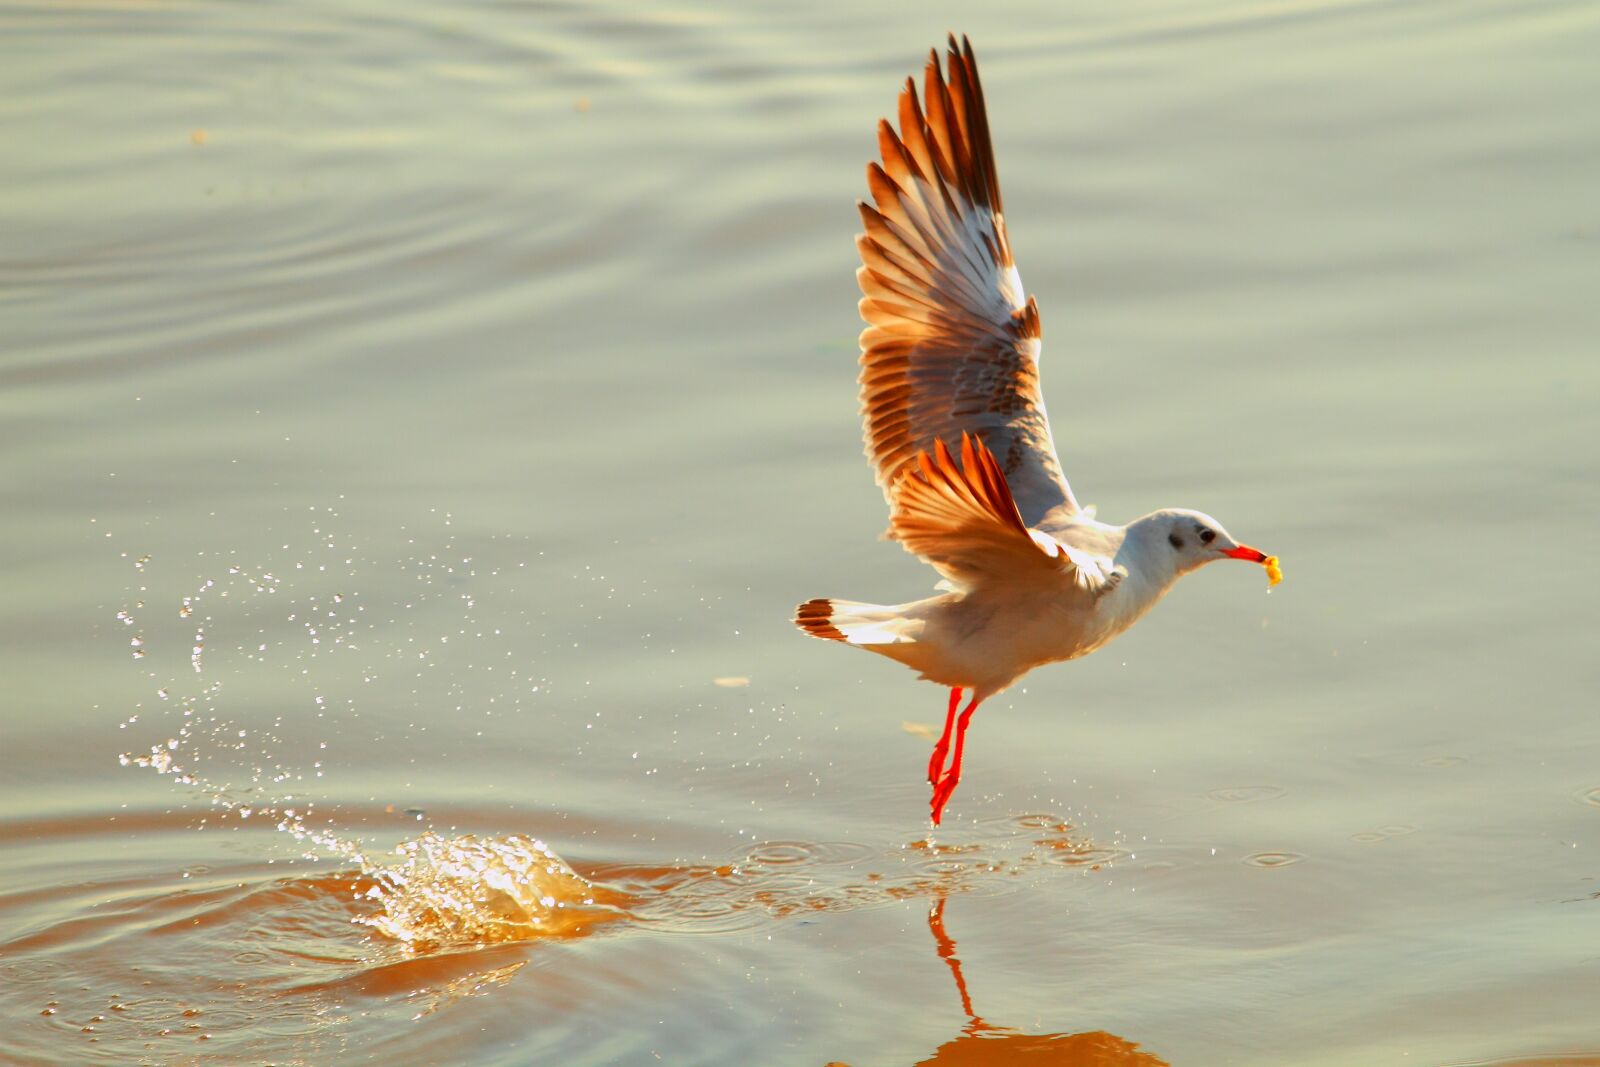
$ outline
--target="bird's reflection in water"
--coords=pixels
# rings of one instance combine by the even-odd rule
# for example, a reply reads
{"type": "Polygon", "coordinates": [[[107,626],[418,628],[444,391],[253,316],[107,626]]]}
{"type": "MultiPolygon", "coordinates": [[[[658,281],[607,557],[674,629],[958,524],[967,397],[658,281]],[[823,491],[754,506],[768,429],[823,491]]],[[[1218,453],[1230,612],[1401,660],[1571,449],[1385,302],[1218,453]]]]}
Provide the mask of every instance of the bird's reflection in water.
{"type": "Polygon", "coordinates": [[[1031,1064],[1051,1064],[1060,1067],[1170,1067],[1167,1062],[1124,1039],[1104,1031],[1090,1031],[1071,1034],[1026,1034],[1009,1027],[991,1025],[976,1013],[954,944],[943,926],[946,897],[941,895],[929,913],[929,925],[940,957],[950,968],[967,1022],[959,1036],[943,1044],[918,1065],[992,1065],[1021,1061],[1031,1064]]]}

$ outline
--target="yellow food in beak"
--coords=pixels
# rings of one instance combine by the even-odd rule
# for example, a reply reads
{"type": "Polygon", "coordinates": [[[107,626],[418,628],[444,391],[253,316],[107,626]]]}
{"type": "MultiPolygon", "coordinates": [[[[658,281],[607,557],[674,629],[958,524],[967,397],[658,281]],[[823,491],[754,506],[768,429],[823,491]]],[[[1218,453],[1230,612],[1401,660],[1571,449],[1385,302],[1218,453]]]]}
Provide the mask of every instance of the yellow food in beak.
{"type": "Polygon", "coordinates": [[[1277,556],[1267,556],[1263,561],[1269,581],[1269,588],[1276,586],[1283,580],[1283,575],[1277,556]]]}

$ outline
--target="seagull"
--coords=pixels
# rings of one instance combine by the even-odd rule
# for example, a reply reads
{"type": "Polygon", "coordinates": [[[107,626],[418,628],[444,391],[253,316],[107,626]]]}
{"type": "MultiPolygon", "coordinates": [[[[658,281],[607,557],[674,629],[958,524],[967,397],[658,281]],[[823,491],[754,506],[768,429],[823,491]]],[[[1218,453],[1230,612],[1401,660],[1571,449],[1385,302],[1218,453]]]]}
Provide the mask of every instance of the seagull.
{"type": "Polygon", "coordinates": [[[867,164],[870,203],[857,203],[866,231],[858,236],[861,332],[859,382],[866,452],[890,510],[886,536],[939,571],[938,595],[893,606],[819,597],[800,604],[793,622],[809,636],[855,646],[899,662],[950,691],[943,730],[928,763],[931,820],[936,827],[960,779],[966,732],[977,707],[1037,666],[1087,656],[1132,626],[1183,576],[1217,559],[1262,563],[1273,586],[1282,578],[1277,559],[1234,539],[1215,518],[1196,510],[1164,507],[1124,525],[1107,524],[1078,503],[1062,471],[1040,389],[1041,328],[1037,302],[1025,292],[1009,244],[978,68],[969,40],[950,37],[945,68],[930,49],[921,100],[910,77],[898,97],[898,131],[885,119],[877,126],[881,161],[867,164]]]}

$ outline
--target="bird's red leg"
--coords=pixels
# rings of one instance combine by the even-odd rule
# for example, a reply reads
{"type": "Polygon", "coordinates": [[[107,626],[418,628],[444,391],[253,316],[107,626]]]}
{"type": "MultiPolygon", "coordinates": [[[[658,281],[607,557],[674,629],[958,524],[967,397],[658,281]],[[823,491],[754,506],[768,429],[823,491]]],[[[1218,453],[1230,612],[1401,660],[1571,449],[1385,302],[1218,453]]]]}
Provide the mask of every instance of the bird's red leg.
{"type": "Polygon", "coordinates": [[[963,691],[961,687],[952,688],[942,735],[933,750],[928,769],[928,780],[930,784],[936,786],[943,768],[963,691]]]}
{"type": "Polygon", "coordinates": [[[935,786],[930,806],[932,820],[935,826],[939,825],[942,817],[943,808],[959,783],[964,745],[964,738],[972,716],[980,702],[980,698],[975,693],[968,705],[961,714],[956,724],[954,748],[949,770],[943,775],[935,786]]]}

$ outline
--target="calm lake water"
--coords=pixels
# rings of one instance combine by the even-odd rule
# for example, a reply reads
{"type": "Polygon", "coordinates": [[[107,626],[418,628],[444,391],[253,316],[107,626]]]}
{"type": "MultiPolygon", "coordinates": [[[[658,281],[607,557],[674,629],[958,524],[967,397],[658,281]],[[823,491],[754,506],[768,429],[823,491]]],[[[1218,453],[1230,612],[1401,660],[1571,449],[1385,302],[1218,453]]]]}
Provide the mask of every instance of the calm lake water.
{"type": "Polygon", "coordinates": [[[0,10],[0,500],[0,671],[0,1063],[762,1064],[1394,1065],[1600,1061],[1600,741],[1596,543],[1600,509],[1600,7],[1584,3],[961,4],[624,7],[605,3],[88,3],[0,10]],[[925,595],[934,574],[887,543],[855,413],[855,202],[879,117],[949,28],[969,33],[981,59],[1016,258],[1044,317],[1044,388],[1075,491],[1117,522],[1165,504],[1200,507],[1283,561],[1288,580],[1269,596],[1259,569],[1218,566],[1191,578],[1130,634],[1087,660],[1041,670],[979,712],[945,827],[930,835],[923,768],[945,694],[890,663],[804,639],[787,621],[795,602],[818,594],[893,601],[925,595]]]}

